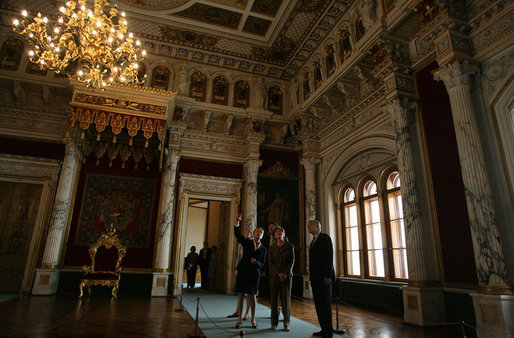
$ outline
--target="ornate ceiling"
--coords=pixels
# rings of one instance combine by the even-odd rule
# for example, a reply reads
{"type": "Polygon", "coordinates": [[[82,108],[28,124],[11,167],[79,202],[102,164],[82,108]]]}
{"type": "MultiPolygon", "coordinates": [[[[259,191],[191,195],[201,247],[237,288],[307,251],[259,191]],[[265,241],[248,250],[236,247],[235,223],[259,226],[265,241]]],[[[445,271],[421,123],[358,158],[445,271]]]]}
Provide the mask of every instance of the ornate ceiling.
{"type": "Polygon", "coordinates": [[[201,62],[205,61],[225,67],[288,80],[297,71],[299,64],[305,61],[304,53],[314,50],[319,42],[326,36],[346,7],[345,3],[350,1],[318,0],[196,0],[191,1],[179,0],[173,1],[119,0],[120,6],[127,11],[131,28],[137,35],[146,39],[145,46],[158,52],[201,62]]]}

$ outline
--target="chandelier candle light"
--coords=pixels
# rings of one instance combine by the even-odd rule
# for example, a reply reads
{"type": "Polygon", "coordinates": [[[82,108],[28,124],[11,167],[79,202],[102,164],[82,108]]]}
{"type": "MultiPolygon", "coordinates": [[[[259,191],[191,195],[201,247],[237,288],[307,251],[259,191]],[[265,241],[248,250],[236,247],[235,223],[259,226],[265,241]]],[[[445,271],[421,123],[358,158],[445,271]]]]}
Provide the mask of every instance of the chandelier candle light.
{"type": "Polygon", "coordinates": [[[14,31],[25,36],[32,48],[29,52],[29,57],[31,61],[38,64],[41,69],[48,69],[60,73],[67,74],[69,78],[85,83],[88,87],[103,88],[116,82],[128,84],[138,84],[143,83],[144,79],[138,79],[138,63],[144,59],[146,51],[141,48],[140,40],[134,40],[133,33],[127,33],[127,24],[124,11],[119,14],[116,6],[109,8],[107,0],[94,0],[94,12],[87,8],[85,0],[67,1],[65,6],[60,7],[57,22],[51,27],[48,17],[42,17],[41,12],[31,20],[27,19],[27,10],[22,10],[22,20],[13,19],[14,31]],[[75,64],[79,68],[75,73],[70,74],[75,64]]]}

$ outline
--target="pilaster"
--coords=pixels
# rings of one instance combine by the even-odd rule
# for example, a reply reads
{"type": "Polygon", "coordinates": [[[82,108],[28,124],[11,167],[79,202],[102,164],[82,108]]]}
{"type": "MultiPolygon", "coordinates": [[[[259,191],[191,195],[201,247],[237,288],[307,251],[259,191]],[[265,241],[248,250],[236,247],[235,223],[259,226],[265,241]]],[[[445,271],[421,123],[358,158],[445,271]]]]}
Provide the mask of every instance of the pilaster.
{"type": "Polygon", "coordinates": [[[46,242],[42,262],[42,268],[36,270],[36,276],[34,285],[32,290],[32,294],[45,295],[56,293],[59,271],[56,267],[59,265],[59,259],[61,256],[70,208],[79,162],[79,155],[71,142],[67,142],[65,156],[63,161],[51,218],[46,242]]]}
{"type": "Polygon", "coordinates": [[[158,229],[158,234],[156,246],[156,253],[154,267],[152,290],[152,296],[167,296],[167,284],[170,265],[170,256],[171,236],[173,225],[176,176],[177,165],[180,157],[178,151],[171,149],[166,149],[166,160],[163,172],[163,183],[161,201],[161,208],[160,223],[158,229]]]}

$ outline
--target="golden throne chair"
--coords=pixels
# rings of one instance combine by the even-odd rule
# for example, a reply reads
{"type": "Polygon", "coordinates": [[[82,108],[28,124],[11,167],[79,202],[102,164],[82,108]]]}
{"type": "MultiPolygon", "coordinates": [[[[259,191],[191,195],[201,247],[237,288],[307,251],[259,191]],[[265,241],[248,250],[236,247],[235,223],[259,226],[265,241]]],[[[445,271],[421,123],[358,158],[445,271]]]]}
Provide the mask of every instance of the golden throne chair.
{"type": "Polygon", "coordinates": [[[116,298],[119,285],[121,266],[121,262],[126,252],[126,248],[119,243],[118,236],[115,234],[116,230],[112,225],[98,240],[94,245],[89,248],[89,254],[91,261],[90,266],[83,266],[84,275],[82,276],[80,284],[80,291],[79,298],[83,297],[83,287],[88,286],[89,296],[91,293],[91,286],[108,286],[112,287],[112,297],[116,298]]]}

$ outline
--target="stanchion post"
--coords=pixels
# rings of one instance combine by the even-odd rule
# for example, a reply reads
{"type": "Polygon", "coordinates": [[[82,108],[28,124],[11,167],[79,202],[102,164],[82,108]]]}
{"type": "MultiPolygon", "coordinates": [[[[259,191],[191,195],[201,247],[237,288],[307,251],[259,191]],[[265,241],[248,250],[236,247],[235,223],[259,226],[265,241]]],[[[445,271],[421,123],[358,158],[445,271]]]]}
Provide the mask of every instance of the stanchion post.
{"type": "Polygon", "coordinates": [[[339,314],[338,307],[338,303],[337,299],[335,303],[336,307],[336,330],[335,328],[334,333],[339,334],[345,334],[346,330],[344,329],[339,329],[339,314]]]}
{"type": "Polygon", "coordinates": [[[461,333],[463,338],[467,338],[466,337],[465,322],[463,321],[461,321],[461,333]]]}
{"type": "Polygon", "coordinates": [[[177,309],[174,310],[177,312],[183,311],[185,310],[183,306],[183,286],[181,287],[180,300],[180,307],[177,309]]]}
{"type": "Polygon", "coordinates": [[[206,336],[202,334],[200,335],[198,332],[198,327],[199,313],[199,309],[200,299],[198,296],[197,301],[196,315],[195,324],[195,331],[194,335],[188,335],[188,338],[202,338],[206,336]]]}

